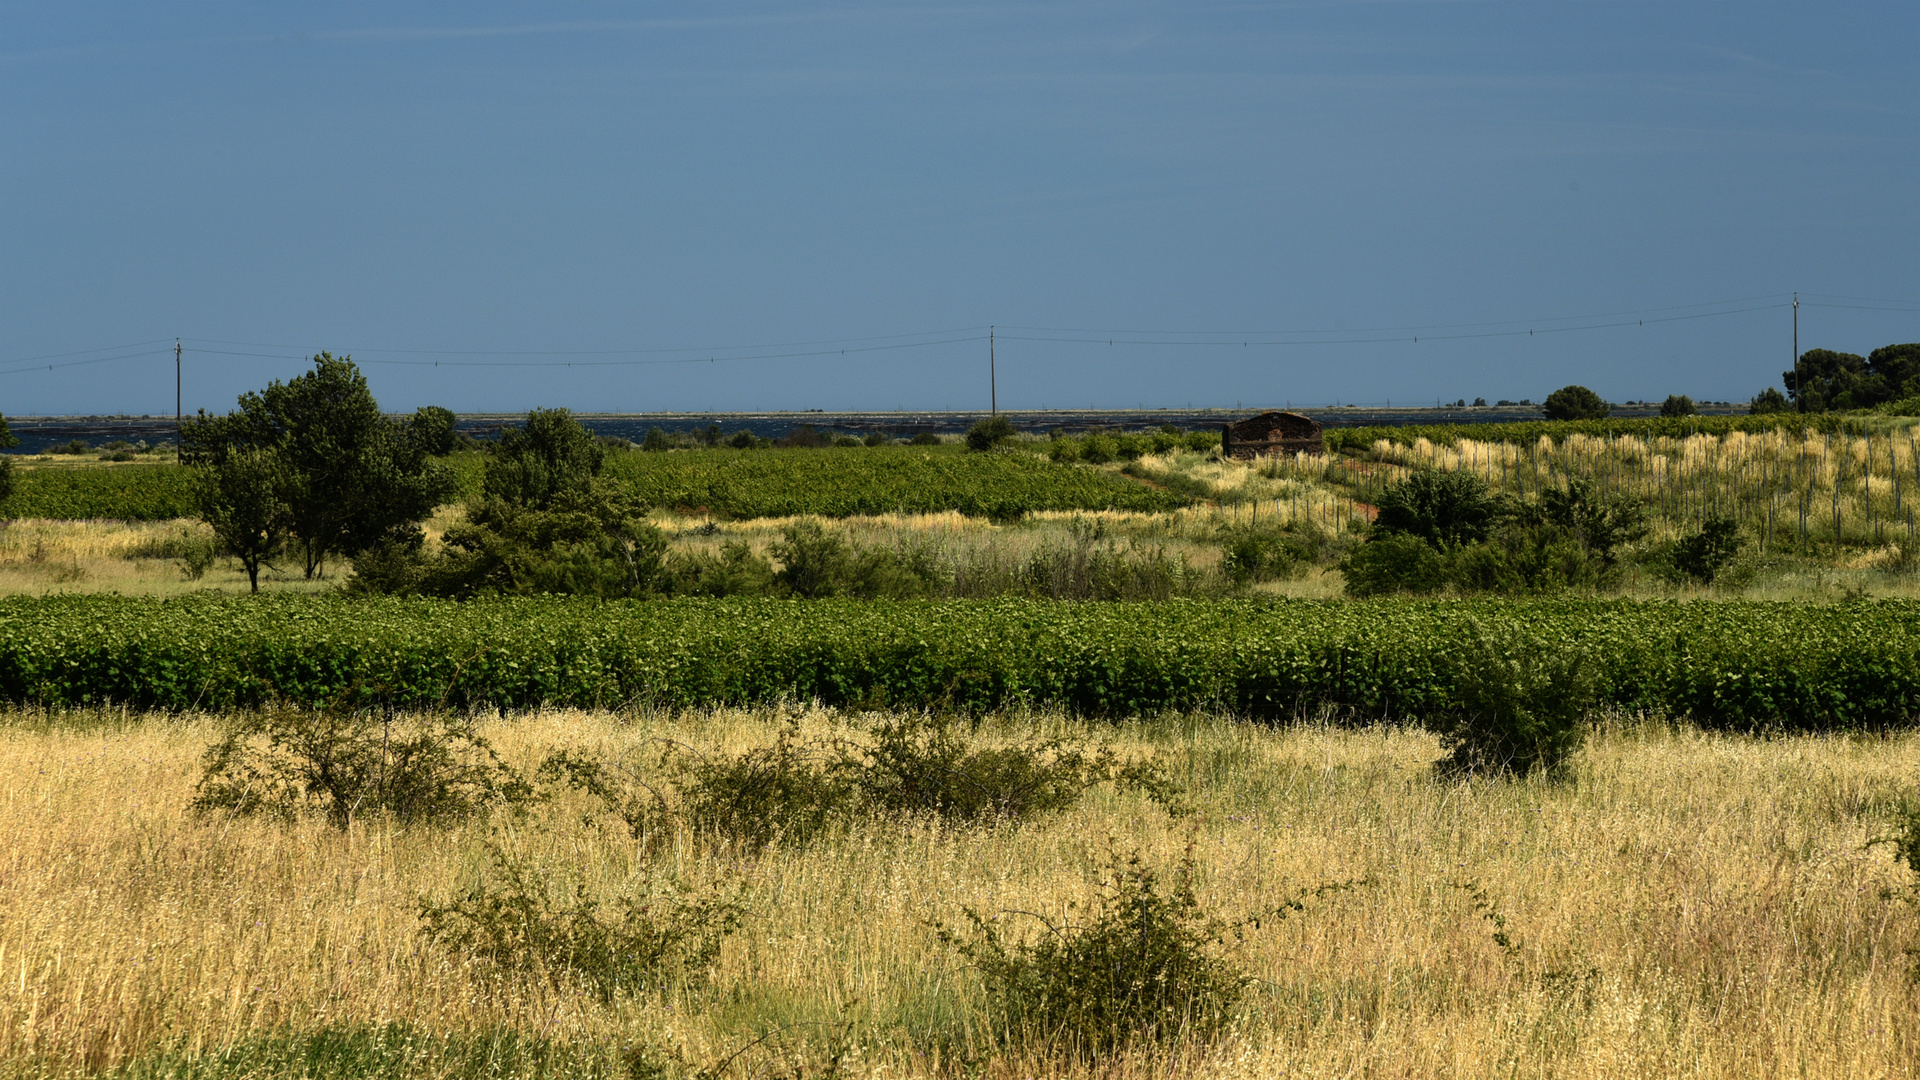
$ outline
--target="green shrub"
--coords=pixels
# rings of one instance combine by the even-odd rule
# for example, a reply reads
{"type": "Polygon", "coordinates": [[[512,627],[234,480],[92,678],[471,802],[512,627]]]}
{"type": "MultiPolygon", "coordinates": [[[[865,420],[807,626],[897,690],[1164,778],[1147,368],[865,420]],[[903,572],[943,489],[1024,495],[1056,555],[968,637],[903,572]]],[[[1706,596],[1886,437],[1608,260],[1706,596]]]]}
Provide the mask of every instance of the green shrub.
{"type": "Polygon", "coordinates": [[[1369,540],[1351,552],[1341,565],[1346,594],[1357,597],[1371,597],[1403,593],[1430,595],[1444,588],[1448,580],[1446,561],[1433,546],[1417,536],[1404,533],[1388,533],[1369,540]]]}
{"type": "Polygon", "coordinates": [[[711,890],[697,895],[671,885],[605,902],[582,881],[566,882],[566,872],[534,865],[489,842],[490,871],[445,902],[420,901],[419,914],[423,936],[431,944],[482,962],[496,976],[535,975],[558,988],[582,987],[605,1003],[619,996],[656,993],[678,983],[697,983],[716,957],[724,939],[739,927],[745,912],[736,898],[711,890]]]}
{"type": "Polygon", "coordinates": [[[856,805],[857,791],[845,780],[836,748],[801,741],[797,719],[784,726],[772,744],[748,750],[736,757],[705,755],[689,750],[669,764],[678,801],[677,812],[695,833],[735,842],[748,850],[757,850],[777,841],[794,847],[812,842],[856,805]]]}
{"type": "Polygon", "coordinates": [[[813,598],[837,596],[844,592],[853,570],[854,556],[850,545],[838,535],[828,534],[818,521],[805,520],[791,523],[782,530],[783,539],[770,547],[770,554],[782,564],[773,579],[780,586],[798,597],[813,598]]]}
{"type": "Polygon", "coordinates": [[[1492,635],[1476,624],[1462,642],[1456,660],[1456,706],[1433,724],[1449,754],[1437,766],[1443,774],[1461,776],[1559,774],[1586,740],[1586,716],[1597,700],[1597,680],[1592,666],[1579,650],[1557,646],[1528,634],[1492,635]]]}
{"type": "Polygon", "coordinates": [[[1677,572],[1696,582],[1709,585],[1735,558],[1743,544],[1738,532],[1738,524],[1733,519],[1710,515],[1703,523],[1699,531],[1676,542],[1671,551],[1671,564],[1677,572]]]}
{"type": "Polygon", "coordinates": [[[1277,579],[1293,579],[1301,577],[1315,562],[1315,546],[1296,535],[1253,527],[1227,527],[1222,530],[1222,572],[1232,584],[1243,585],[1277,579]]]}
{"type": "Polygon", "coordinates": [[[1910,872],[1920,875],[1920,800],[1910,795],[1900,799],[1892,806],[1888,821],[1889,831],[1868,841],[1868,847],[1883,845],[1893,846],[1896,861],[1904,864],[1910,872]]]}
{"type": "Polygon", "coordinates": [[[979,452],[989,450],[1004,441],[1017,435],[1017,431],[1010,421],[998,415],[978,422],[966,433],[965,441],[969,450],[979,452]]]}
{"type": "Polygon", "coordinates": [[[1423,469],[1387,487],[1380,497],[1373,528],[1376,533],[1402,534],[1418,537],[1439,550],[1485,539],[1508,512],[1502,500],[1490,491],[1485,481],[1471,472],[1423,469]]]}
{"type": "Polygon", "coordinates": [[[931,432],[922,431],[914,435],[909,441],[909,445],[918,447],[937,446],[941,445],[942,441],[939,436],[931,432]]]}
{"type": "Polygon", "coordinates": [[[996,1034],[1008,1043],[1046,1046],[1080,1056],[1095,1056],[1134,1045],[1207,1038],[1224,1028],[1253,980],[1238,961],[1225,955],[1258,920],[1226,921],[1206,913],[1196,897],[1194,858],[1191,847],[1168,883],[1136,853],[1123,858],[1113,854],[1084,920],[1052,920],[1034,913],[1008,912],[1039,922],[1046,931],[1030,939],[1014,937],[1001,917],[964,909],[970,933],[940,926],[937,937],[979,971],[996,1034]]]}
{"type": "Polygon", "coordinates": [[[1500,595],[1546,595],[1573,589],[1594,589],[1602,583],[1602,564],[1568,533],[1551,527],[1514,525],[1501,529],[1487,542],[1470,545],[1450,553],[1446,577],[1463,592],[1482,592],[1500,595]]]}
{"type": "Polygon", "coordinates": [[[272,706],[233,720],[226,735],[207,751],[192,807],[200,811],[289,814],[316,811],[344,831],[358,815],[387,812],[406,822],[462,817],[490,805],[522,805],[532,797],[531,787],[512,769],[503,764],[470,720],[447,715],[409,716],[348,709],[308,710],[272,706]]]}
{"type": "Polygon", "coordinates": [[[744,540],[733,540],[724,543],[717,554],[682,550],[670,552],[666,557],[660,581],[661,591],[674,595],[715,597],[767,595],[774,588],[775,571],[770,561],[756,554],[744,540]]]}

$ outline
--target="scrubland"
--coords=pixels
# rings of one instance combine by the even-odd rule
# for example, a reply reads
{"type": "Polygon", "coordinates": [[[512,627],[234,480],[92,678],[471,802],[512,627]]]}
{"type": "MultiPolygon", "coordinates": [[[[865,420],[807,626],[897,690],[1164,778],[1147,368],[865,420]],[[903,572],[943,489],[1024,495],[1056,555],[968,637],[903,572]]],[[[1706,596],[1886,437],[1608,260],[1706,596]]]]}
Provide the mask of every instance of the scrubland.
{"type": "MultiPolygon", "coordinates": [[[[1447,781],[1432,773],[1438,743],[1416,727],[1254,726],[1205,715],[1169,715],[1105,727],[1032,712],[986,717],[980,734],[990,742],[1058,735],[1157,763],[1187,787],[1186,814],[1103,785],[1069,809],[1023,821],[964,825],[911,816],[852,820],[807,844],[753,849],[679,825],[643,844],[577,792],[529,808],[434,824],[363,815],[342,832],[318,817],[240,817],[188,809],[221,716],[22,711],[0,727],[0,1056],[9,1075],[524,1075],[935,1076],[1908,1076],[1920,1071],[1919,910],[1913,875],[1871,841],[1920,773],[1920,739],[1912,735],[1754,738],[1618,717],[1604,721],[1562,779],[1447,781]],[[973,907],[1017,935],[1080,917],[1116,851],[1168,869],[1192,851],[1198,903],[1224,918],[1264,910],[1297,895],[1302,907],[1217,947],[1255,979],[1221,1036],[1135,1047],[1093,1059],[997,1038],[978,978],[936,934],[973,907]],[[498,973],[422,937],[419,909],[486,875],[489,843],[522,859],[556,889],[609,898],[671,886],[737,895],[744,917],[701,983],[606,1000],[520,972],[498,973]]],[[[768,745],[789,722],[811,738],[858,731],[875,717],[792,708],[667,714],[542,711],[490,718],[480,726],[508,764],[528,772],[562,746],[648,761],[669,739],[713,754],[768,745]]]]}

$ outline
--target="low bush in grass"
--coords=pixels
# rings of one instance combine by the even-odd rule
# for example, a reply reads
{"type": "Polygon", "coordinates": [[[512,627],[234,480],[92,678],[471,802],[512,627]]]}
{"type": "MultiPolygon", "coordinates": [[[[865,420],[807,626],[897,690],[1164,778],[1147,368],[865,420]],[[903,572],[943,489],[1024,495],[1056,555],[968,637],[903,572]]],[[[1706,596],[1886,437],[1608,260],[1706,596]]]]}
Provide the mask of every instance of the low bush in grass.
{"type": "Polygon", "coordinates": [[[1266,911],[1227,920],[1206,910],[1197,897],[1195,856],[1191,844],[1171,875],[1147,864],[1137,852],[1123,856],[1112,852],[1084,912],[1071,907],[1057,917],[1030,911],[983,912],[964,908],[965,927],[936,925],[937,937],[978,972],[995,1036],[1005,1044],[1037,1046],[1083,1058],[1152,1045],[1212,1039],[1231,1023],[1245,994],[1256,982],[1236,953],[1248,932],[1305,910],[1305,899],[1354,887],[1362,882],[1343,882],[1292,895],[1266,911]],[[1023,935],[1011,928],[1024,921],[1039,931],[1023,935]]]}
{"type": "Polygon", "coordinates": [[[226,734],[207,751],[192,808],[205,812],[290,815],[316,811],[344,831],[356,816],[386,813],[406,822],[452,819],[495,805],[522,806],[533,796],[527,781],[500,760],[469,718],[443,714],[403,715],[393,711],[344,708],[313,710],[271,705],[230,720],[226,734]]]}
{"type": "Polygon", "coordinates": [[[667,881],[650,883],[638,891],[604,899],[565,866],[538,865],[498,844],[488,844],[489,866],[476,880],[444,901],[422,900],[419,910],[422,934],[429,943],[480,962],[489,974],[502,977],[535,977],[561,989],[583,988],[604,1002],[700,982],[726,938],[739,928],[745,911],[736,896],[713,889],[693,891],[667,881]]]}
{"type": "Polygon", "coordinates": [[[1456,702],[1431,724],[1449,754],[1437,765],[1443,774],[1457,777],[1543,774],[1560,776],[1586,739],[1588,716],[1597,699],[1594,667],[1578,649],[1559,646],[1526,633],[1495,635],[1477,624],[1469,628],[1457,655],[1456,702]]]}

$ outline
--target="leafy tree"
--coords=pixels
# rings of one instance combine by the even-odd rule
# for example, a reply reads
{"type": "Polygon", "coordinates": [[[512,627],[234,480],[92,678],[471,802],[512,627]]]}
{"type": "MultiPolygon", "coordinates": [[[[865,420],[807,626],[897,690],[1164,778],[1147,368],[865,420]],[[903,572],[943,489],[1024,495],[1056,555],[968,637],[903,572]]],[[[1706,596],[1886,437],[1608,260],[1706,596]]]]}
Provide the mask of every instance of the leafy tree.
{"type": "MultiPolygon", "coordinates": [[[[258,451],[272,453],[284,471],[282,488],[287,529],[302,545],[306,577],[315,577],[330,554],[356,554],[409,530],[456,490],[451,472],[429,461],[406,427],[381,415],[363,377],[350,360],[323,352],[314,358],[315,369],[284,384],[276,381],[263,391],[242,394],[237,410],[219,418],[202,413],[182,428],[183,463],[216,469],[232,454],[258,451]]],[[[202,486],[205,493],[227,492],[223,483],[202,486]]]]}
{"type": "Polygon", "coordinates": [[[361,591],[467,597],[483,594],[575,594],[614,598],[649,594],[661,578],[667,543],[664,534],[646,518],[646,507],[601,477],[606,449],[566,409],[532,410],[523,425],[506,429],[492,448],[482,476],[482,497],[462,521],[446,530],[443,551],[429,552],[419,534],[394,540],[357,561],[354,588],[361,591]]]}
{"type": "Polygon", "coordinates": [[[1669,395],[1661,405],[1659,415],[1663,417],[1676,418],[1697,415],[1698,411],[1696,405],[1688,395],[1669,395]]]}
{"type": "Polygon", "coordinates": [[[460,437],[456,429],[456,416],[451,410],[437,406],[422,406],[416,410],[407,425],[407,437],[417,451],[428,456],[443,456],[452,452],[460,444],[460,437]]]}
{"type": "Polygon", "coordinates": [[[641,450],[649,452],[663,452],[672,448],[672,439],[664,429],[654,426],[649,429],[641,445],[641,450]]]}
{"type": "MultiPolygon", "coordinates": [[[[12,495],[15,485],[14,461],[11,455],[0,455],[0,503],[7,501],[12,495]]],[[[19,439],[12,434],[3,417],[0,417],[0,449],[10,449],[19,445],[19,439]]]]}
{"type": "Polygon", "coordinates": [[[1884,387],[1885,401],[1893,401],[1920,395],[1920,343],[1886,345],[1875,350],[1867,357],[1867,367],[1873,378],[1878,379],[1884,387]]]}
{"type": "Polygon", "coordinates": [[[1762,415],[1792,411],[1792,406],[1786,397],[1779,390],[1769,387],[1753,396],[1749,409],[1750,415],[1762,415]]]}
{"type": "Polygon", "coordinates": [[[500,501],[520,510],[548,510],[557,501],[585,494],[604,467],[606,448],[564,408],[531,410],[522,426],[504,428],[484,468],[482,491],[484,499],[500,501]]]}
{"type": "Polygon", "coordinates": [[[288,494],[295,484],[286,463],[277,449],[234,448],[216,460],[199,467],[195,492],[201,516],[211,527],[222,545],[242,562],[248,574],[251,592],[257,593],[260,568],[284,543],[293,518],[288,494]]]}
{"type": "Polygon", "coordinates": [[[1610,415],[1611,407],[1593,391],[1583,386],[1569,385],[1550,394],[1543,403],[1543,412],[1546,418],[1552,420],[1586,420],[1605,419],[1610,415]]]}
{"type": "Polygon", "coordinates": [[[1506,511],[1504,503],[1489,490],[1485,482],[1470,472],[1422,470],[1387,488],[1380,499],[1374,530],[1384,534],[1400,533],[1415,536],[1438,549],[1484,540],[1506,511]]]}
{"type": "Polygon", "coordinates": [[[1819,412],[1835,409],[1864,408],[1893,398],[1884,378],[1869,372],[1866,357],[1824,349],[1812,349],[1802,353],[1793,370],[1782,373],[1787,394],[1794,399],[1800,412],[1819,412]]]}
{"type": "Polygon", "coordinates": [[[1009,438],[1013,437],[1017,432],[1012,423],[1004,417],[996,415],[988,419],[977,422],[966,434],[966,442],[969,450],[979,452],[987,451],[1009,438]]]}

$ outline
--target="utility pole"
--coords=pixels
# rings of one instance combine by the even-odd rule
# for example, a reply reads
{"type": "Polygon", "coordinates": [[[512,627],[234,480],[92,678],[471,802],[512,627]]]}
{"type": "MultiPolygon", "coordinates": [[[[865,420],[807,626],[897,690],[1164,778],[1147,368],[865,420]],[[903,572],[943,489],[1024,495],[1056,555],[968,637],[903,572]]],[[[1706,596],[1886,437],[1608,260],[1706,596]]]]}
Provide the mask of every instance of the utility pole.
{"type": "Polygon", "coordinates": [[[1797,322],[1798,302],[1796,290],[1793,297],[1793,370],[1795,374],[1796,398],[1797,411],[1805,412],[1798,343],[1797,322]]]}
{"type": "Polygon", "coordinates": [[[181,418],[182,412],[181,399],[181,348],[180,339],[176,337],[176,433],[175,446],[176,460],[178,460],[181,449],[181,418]]]}
{"type": "Polygon", "coordinates": [[[995,328],[990,325],[990,415],[997,416],[997,374],[995,364],[995,328]]]}

